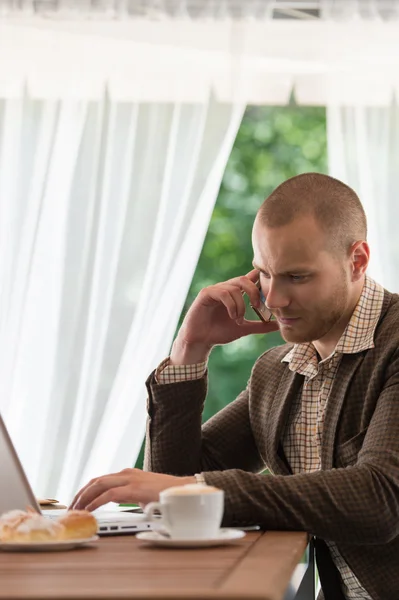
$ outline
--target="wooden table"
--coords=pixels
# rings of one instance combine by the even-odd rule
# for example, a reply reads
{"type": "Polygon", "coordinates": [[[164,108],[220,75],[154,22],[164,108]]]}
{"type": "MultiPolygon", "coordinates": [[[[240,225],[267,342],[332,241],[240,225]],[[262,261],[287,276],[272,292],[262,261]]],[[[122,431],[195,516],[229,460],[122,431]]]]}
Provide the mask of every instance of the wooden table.
{"type": "Polygon", "coordinates": [[[313,589],[314,573],[303,564],[299,564],[308,545],[308,537],[305,533],[279,532],[250,532],[242,539],[233,542],[229,545],[216,548],[183,550],[177,549],[155,548],[131,536],[120,536],[101,538],[95,545],[64,552],[28,553],[0,552],[0,598],[10,600],[95,600],[140,599],[144,600],[177,599],[219,599],[288,600],[295,598],[310,600],[306,586],[313,589]]]}

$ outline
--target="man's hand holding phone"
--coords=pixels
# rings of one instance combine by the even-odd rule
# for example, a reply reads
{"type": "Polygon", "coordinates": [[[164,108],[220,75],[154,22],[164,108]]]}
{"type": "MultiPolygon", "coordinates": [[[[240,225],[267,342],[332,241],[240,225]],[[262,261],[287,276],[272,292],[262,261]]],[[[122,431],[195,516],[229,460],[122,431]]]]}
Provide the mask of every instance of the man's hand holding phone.
{"type": "Polygon", "coordinates": [[[259,276],[259,271],[255,269],[246,275],[207,287],[200,292],[187,313],[173,346],[170,358],[170,365],[193,364],[205,361],[214,346],[229,343],[244,336],[252,334],[263,334],[278,330],[278,322],[269,320],[270,313],[262,302],[258,284],[259,276]],[[245,305],[244,294],[247,294],[251,305],[261,320],[245,320],[245,305]]]}
{"type": "Polygon", "coordinates": [[[272,312],[268,308],[266,305],[266,300],[261,289],[259,278],[255,283],[259,291],[260,299],[259,305],[255,306],[251,304],[251,307],[257,315],[262,322],[268,323],[272,320],[273,316],[272,312]]]}

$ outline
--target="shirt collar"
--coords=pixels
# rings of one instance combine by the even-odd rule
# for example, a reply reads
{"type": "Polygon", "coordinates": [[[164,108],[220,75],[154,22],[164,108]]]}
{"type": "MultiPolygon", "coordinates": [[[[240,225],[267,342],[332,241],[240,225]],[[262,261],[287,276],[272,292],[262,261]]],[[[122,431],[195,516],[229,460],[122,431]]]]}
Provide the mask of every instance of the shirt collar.
{"type": "MultiPolygon", "coordinates": [[[[335,355],[349,353],[356,353],[374,347],[374,334],[380,315],[383,302],[384,292],[383,287],[366,275],[362,292],[348,324],[332,354],[324,361],[327,361],[335,355]]],[[[290,370],[297,372],[306,376],[311,376],[317,368],[318,362],[316,350],[312,342],[307,343],[293,345],[294,346],[281,361],[289,363],[290,370]]]]}

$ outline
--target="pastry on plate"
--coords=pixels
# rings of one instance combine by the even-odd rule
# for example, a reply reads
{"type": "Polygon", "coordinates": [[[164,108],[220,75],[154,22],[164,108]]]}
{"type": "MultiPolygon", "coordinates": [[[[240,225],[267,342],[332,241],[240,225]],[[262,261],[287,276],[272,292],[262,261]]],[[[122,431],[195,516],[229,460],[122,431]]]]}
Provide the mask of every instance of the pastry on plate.
{"type": "Polygon", "coordinates": [[[96,519],[89,511],[83,510],[68,510],[57,522],[63,526],[64,530],[62,534],[62,539],[87,539],[97,534],[98,526],[96,519]]]}
{"type": "Polygon", "coordinates": [[[29,512],[24,511],[20,510],[12,510],[2,514],[0,518],[0,541],[6,540],[9,536],[9,532],[13,530],[18,524],[22,523],[25,519],[29,518],[29,512]]]}
{"type": "MultiPolygon", "coordinates": [[[[0,540],[3,542],[32,542],[55,541],[61,539],[63,528],[58,522],[48,519],[37,513],[31,512],[25,512],[27,513],[13,516],[7,513],[0,518],[0,540]]],[[[14,513],[17,511],[10,511],[14,513]]]]}
{"type": "Polygon", "coordinates": [[[15,542],[20,543],[61,541],[87,539],[96,535],[98,527],[95,517],[89,511],[69,511],[59,519],[50,519],[38,513],[32,509],[28,509],[27,511],[15,510],[7,512],[0,516],[0,542],[15,542]]]}

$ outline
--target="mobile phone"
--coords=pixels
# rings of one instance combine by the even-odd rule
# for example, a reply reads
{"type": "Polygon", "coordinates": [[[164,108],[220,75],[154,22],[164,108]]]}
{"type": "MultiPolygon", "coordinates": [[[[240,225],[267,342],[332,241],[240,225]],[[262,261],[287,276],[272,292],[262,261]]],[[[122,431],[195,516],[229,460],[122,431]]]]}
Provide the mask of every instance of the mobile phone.
{"type": "Polygon", "coordinates": [[[260,303],[259,307],[254,307],[251,303],[251,307],[257,315],[263,322],[267,323],[271,321],[273,316],[272,312],[267,308],[266,304],[266,300],[261,289],[259,278],[255,283],[258,288],[260,295],[260,303]]]}

